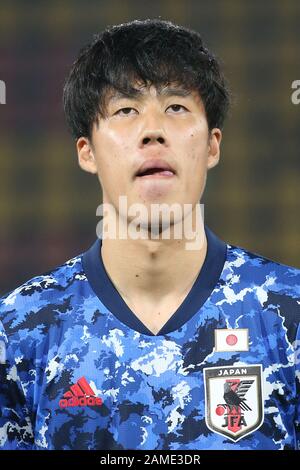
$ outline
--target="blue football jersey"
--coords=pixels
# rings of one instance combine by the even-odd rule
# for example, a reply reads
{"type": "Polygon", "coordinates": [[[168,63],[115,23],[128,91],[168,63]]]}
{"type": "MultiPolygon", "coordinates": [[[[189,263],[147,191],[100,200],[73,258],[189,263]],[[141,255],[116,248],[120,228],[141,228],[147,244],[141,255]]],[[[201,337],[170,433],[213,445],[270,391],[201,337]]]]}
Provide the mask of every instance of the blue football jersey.
{"type": "Polygon", "coordinates": [[[277,263],[239,247],[226,244],[206,227],[208,245],[206,258],[199,274],[186,298],[158,334],[154,335],[129,308],[107,275],[101,256],[101,240],[97,239],[87,251],[71,259],[50,272],[35,277],[3,297],[0,304],[0,406],[0,449],[68,450],[79,449],[201,450],[205,449],[254,450],[299,449],[299,366],[300,270],[277,263]]]}

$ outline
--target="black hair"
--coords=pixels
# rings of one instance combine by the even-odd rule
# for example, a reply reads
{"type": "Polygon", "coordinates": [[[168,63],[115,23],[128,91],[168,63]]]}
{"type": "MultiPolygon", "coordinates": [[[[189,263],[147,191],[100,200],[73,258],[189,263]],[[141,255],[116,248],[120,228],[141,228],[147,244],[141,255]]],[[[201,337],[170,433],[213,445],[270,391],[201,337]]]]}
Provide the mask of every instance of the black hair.
{"type": "Polygon", "coordinates": [[[218,60],[204,45],[199,33],[182,26],[176,25],[169,21],[158,19],[148,19],[146,20],[135,20],[127,23],[111,26],[93,37],[93,41],[82,49],[77,59],[74,63],[64,85],[63,96],[63,103],[67,122],[73,136],[77,139],[82,136],[91,138],[93,124],[98,122],[99,116],[105,119],[107,99],[111,91],[117,91],[131,97],[135,92],[134,84],[142,82],[146,85],[152,84],[156,87],[169,84],[178,84],[189,90],[197,90],[204,104],[209,130],[215,127],[222,128],[230,104],[230,93],[218,60]]]}

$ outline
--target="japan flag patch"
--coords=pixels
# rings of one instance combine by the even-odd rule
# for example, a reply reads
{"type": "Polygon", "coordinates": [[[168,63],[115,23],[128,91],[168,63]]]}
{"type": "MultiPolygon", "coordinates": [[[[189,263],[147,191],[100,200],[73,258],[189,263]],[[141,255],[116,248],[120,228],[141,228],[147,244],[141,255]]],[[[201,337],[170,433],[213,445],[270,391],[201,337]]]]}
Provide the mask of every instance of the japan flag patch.
{"type": "Polygon", "coordinates": [[[215,352],[247,351],[249,350],[249,338],[248,329],[215,329],[215,352]]]}

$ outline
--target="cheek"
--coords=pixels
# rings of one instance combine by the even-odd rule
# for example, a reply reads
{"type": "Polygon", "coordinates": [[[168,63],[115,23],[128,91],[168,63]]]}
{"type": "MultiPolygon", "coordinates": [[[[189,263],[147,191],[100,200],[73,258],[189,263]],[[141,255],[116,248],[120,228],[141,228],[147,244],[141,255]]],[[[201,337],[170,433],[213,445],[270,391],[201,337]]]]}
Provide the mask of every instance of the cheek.
{"type": "Polygon", "coordinates": [[[194,161],[201,160],[207,154],[208,142],[208,131],[205,122],[201,122],[190,126],[178,134],[178,148],[181,148],[181,152],[187,155],[189,159],[194,161]]]}
{"type": "Polygon", "coordinates": [[[128,165],[131,160],[132,156],[132,147],[126,136],[106,136],[106,138],[103,147],[101,144],[99,154],[103,156],[101,163],[101,166],[106,166],[106,172],[112,173],[115,181],[121,180],[125,173],[128,165]]]}
{"type": "Polygon", "coordinates": [[[107,129],[103,129],[105,136],[106,144],[109,148],[117,150],[117,153],[121,155],[124,150],[131,147],[135,137],[136,131],[137,126],[132,128],[127,125],[123,121],[123,123],[112,124],[112,123],[105,128],[107,129]]]}
{"type": "Polygon", "coordinates": [[[103,175],[111,175],[112,173],[116,174],[121,172],[120,168],[125,155],[128,153],[127,149],[128,145],[125,140],[115,135],[111,132],[104,130],[100,133],[99,133],[97,137],[96,148],[97,165],[100,173],[103,175]]]}
{"type": "Polygon", "coordinates": [[[189,136],[185,143],[185,149],[183,149],[183,153],[186,157],[186,184],[188,184],[188,191],[194,193],[194,191],[198,198],[198,192],[202,190],[203,186],[205,183],[207,167],[208,150],[207,135],[203,132],[195,131],[189,133],[189,136]],[[192,180],[194,184],[190,184],[192,180]]]}
{"type": "Polygon", "coordinates": [[[187,155],[189,160],[193,162],[193,165],[197,166],[198,165],[200,166],[205,165],[207,159],[208,153],[208,146],[206,145],[206,141],[203,140],[205,139],[197,139],[193,137],[191,137],[191,139],[189,143],[187,155]]]}

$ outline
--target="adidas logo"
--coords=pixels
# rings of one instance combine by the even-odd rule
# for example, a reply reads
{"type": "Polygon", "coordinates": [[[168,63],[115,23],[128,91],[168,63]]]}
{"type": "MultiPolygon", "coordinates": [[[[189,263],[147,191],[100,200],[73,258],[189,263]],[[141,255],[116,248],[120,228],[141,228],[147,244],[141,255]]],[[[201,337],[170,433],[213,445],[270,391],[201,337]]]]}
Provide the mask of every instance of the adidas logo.
{"type": "Polygon", "coordinates": [[[103,399],[96,397],[94,392],[85,378],[86,377],[81,377],[76,384],[71,386],[69,391],[64,394],[64,398],[59,401],[59,405],[61,408],[81,406],[81,407],[90,406],[101,406],[103,403],[103,399]]]}

